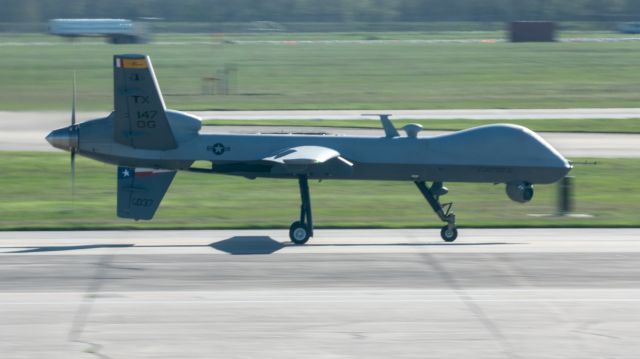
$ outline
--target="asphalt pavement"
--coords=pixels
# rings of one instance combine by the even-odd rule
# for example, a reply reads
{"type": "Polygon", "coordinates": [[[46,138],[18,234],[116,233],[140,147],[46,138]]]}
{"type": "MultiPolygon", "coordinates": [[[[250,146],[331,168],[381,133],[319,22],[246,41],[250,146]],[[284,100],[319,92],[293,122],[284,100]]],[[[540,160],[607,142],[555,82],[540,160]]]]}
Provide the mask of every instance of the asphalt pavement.
{"type": "Polygon", "coordinates": [[[39,232],[0,232],[0,352],[3,358],[444,358],[636,358],[640,345],[640,229],[461,229],[459,239],[450,245],[439,240],[437,229],[425,230],[319,230],[307,246],[289,245],[286,230],[39,232]]]}

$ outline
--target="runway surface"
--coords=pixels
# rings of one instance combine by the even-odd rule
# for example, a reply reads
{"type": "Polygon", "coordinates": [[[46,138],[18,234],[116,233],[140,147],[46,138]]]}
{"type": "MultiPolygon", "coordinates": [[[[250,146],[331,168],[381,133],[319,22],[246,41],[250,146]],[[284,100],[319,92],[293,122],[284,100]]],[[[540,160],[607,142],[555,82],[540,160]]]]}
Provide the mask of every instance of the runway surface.
{"type": "MultiPolygon", "coordinates": [[[[48,113],[38,112],[0,112],[0,151],[58,151],[47,143],[44,139],[47,133],[53,129],[68,125],[68,114],[55,112],[48,113]]],[[[562,133],[540,133],[546,139],[564,155],[568,157],[640,157],[640,135],[636,134],[562,133]]],[[[287,133],[291,132],[383,136],[383,129],[358,129],[303,127],[231,126],[207,126],[202,132],[261,133],[287,133]]],[[[83,113],[79,118],[83,120],[105,116],[105,113],[83,113]]],[[[421,134],[425,136],[446,133],[442,131],[425,131],[421,134]]]]}
{"type": "Polygon", "coordinates": [[[586,109],[575,108],[571,109],[465,109],[443,110],[396,110],[390,109],[368,110],[321,110],[261,111],[196,111],[195,114],[205,119],[232,119],[236,120],[283,119],[295,120],[314,119],[372,119],[376,116],[363,116],[363,114],[392,114],[395,119],[444,119],[493,120],[540,119],[613,119],[640,118],[640,108],[592,108],[586,109]]]}
{"type": "MultiPolygon", "coordinates": [[[[484,39],[470,38],[467,39],[463,38],[458,39],[444,38],[442,39],[391,39],[369,40],[347,39],[325,39],[303,40],[227,40],[234,44],[241,45],[277,45],[281,46],[304,45],[350,45],[354,44],[373,45],[394,45],[405,44],[428,45],[451,44],[490,44],[507,42],[507,40],[500,38],[488,38],[484,39]]],[[[54,41],[4,41],[0,43],[0,47],[33,46],[103,46],[108,44],[104,41],[100,42],[94,41],[83,41],[79,43],[54,41]]],[[[625,42],[640,41],[640,37],[630,36],[614,36],[610,37],[566,37],[558,39],[558,42],[578,43],[595,42],[625,42]]],[[[169,46],[202,45],[209,46],[222,43],[218,41],[193,40],[187,41],[154,41],[152,45],[169,46]]]]}
{"type": "Polygon", "coordinates": [[[640,229],[462,229],[457,242],[448,245],[439,240],[437,230],[319,230],[307,246],[289,246],[285,230],[237,231],[0,232],[0,352],[3,358],[302,358],[636,358],[640,345],[640,229]]]}
{"type": "MultiPolygon", "coordinates": [[[[187,111],[204,119],[249,120],[301,120],[322,119],[329,120],[334,119],[345,120],[371,119],[375,116],[363,116],[363,114],[392,114],[395,119],[439,119],[496,120],[551,119],[636,119],[640,118],[640,108],[571,108],[567,109],[467,109],[433,110],[424,109],[414,110],[392,109],[364,110],[267,110],[237,111],[187,111]]],[[[55,124],[65,124],[69,122],[70,115],[68,111],[0,111],[0,123],[7,121],[15,121],[19,122],[30,121],[38,123],[45,121],[51,121],[55,124]]],[[[108,113],[104,111],[96,111],[92,112],[79,112],[77,116],[81,119],[88,119],[106,116],[108,113]]]]}

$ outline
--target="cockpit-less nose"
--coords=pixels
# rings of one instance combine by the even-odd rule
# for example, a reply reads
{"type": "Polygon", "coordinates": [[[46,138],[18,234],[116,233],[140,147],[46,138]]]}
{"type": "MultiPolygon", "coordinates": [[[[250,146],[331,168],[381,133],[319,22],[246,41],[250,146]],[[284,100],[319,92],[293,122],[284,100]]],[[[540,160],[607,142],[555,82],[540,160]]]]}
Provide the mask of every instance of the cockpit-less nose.
{"type": "Polygon", "coordinates": [[[70,151],[78,148],[78,131],[77,126],[73,125],[68,127],[61,128],[53,131],[46,137],[47,142],[56,148],[63,150],[70,151]]]}

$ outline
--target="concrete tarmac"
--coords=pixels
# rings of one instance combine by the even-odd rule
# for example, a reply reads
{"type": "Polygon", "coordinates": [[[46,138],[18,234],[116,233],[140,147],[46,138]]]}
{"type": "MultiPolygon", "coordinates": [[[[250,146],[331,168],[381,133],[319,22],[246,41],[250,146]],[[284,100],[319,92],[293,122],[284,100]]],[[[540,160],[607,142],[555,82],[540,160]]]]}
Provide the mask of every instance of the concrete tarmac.
{"type": "Polygon", "coordinates": [[[390,109],[368,110],[292,110],[250,111],[195,111],[194,114],[205,119],[259,120],[263,119],[278,120],[307,120],[322,119],[329,120],[333,119],[342,120],[375,119],[375,116],[363,116],[363,114],[392,114],[394,119],[406,119],[410,120],[429,119],[453,120],[457,119],[478,120],[496,120],[577,119],[633,119],[640,118],[640,108],[571,108],[569,109],[459,109],[429,110],[425,109],[417,110],[390,109]]]}
{"type": "MultiPolygon", "coordinates": [[[[460,38],[454,39],[450,38],[414,39],[389,39],[369,40],[347,39],[289,39],[274,40],[226,40],[238,45],[272,45],[281,46],[304,45],[351,45],[355,44],[368,45],[397,45],[408,44],[429,45],[452,44],[489,44],[506,42],[505,38],[460,38]]],[[[84,41],[80,42],[56,41],[0,41],[0,47],[45,46],[104,46],[109,44],[104,41],[84,41]]],[[[640,41],[640,37],[634,36],[612,36],[608,37],[562,37],[556,41],[560,42],[578,43],[593,42],[625,42],[640,41]]],[[[209,46],[221,44],[221,41],[191,40],[189,41],[154,41],[152,45],[159,46],[174,46],[197,45],[209,46]]]]}
{"type": "Polygon", "coordinates": [[[307,246],[291,246],[284,230],[40,232],[0,232],[0,352],[3,358],[447,358],[636,358],[640,347],[640,229],[461,229],[459,239],[451,245],[440,241],[437,229],[425,230],[319,230],[307,246]]]}
{"type": "MultiPolygon", "coordinates": [[[[0,112],[0,151],[58,151],[47,143],[44,138],[51,130],[65,126],[69,124],[68,113],[56,112],[0,112]]],[[[566,133],[542,133],[540,134],[564,155],[569,158],[574,157],[640,157],[640,135],[636,134],[566,133]]],[[[206,126],[202,132],[251,133],[288,133],[292,132],[301,133],[322,133],[344,135],[383,136],[383,129],[358,129],[340,128],[253,126],[206,126]]],[[[84,113],[79,117],[80,121],[106,116],[106,113],[97,112],[93,113],[84,113]]],[[[446,133],[442,131],[423,131],[422,136],[429,136],[446,133]]],[[[261,116],[265,116],[262,111],[257,111],[261,116]]],[[[249,115],[247,111],[242,112],[249,115]]]]}
{"type": "MultiPolygon", "coordinates": [[[[233,111],[223,110],[201,111],[186,111],[204,119],[245,120],[346,120],[371,119],[376,117],[362,114],[392,114],[394,119],[435,119],[444,120],[448,119],[485,120],[524,120],[547,119],[636,119],[640,118],[640,108],[569,108],[567,109],[442,109],[438,110],[428,109],[407,110],[403,109],[353,110],[245,110],[233,111]]],[[[61,125],[69,122],[70,111],[0,111],[0,123],[7,121],[23,122],[28,121],[38,122],[49,121],[61,125]]],[[[94,111],[92,112],[77,112],[78,118],[83,120],[107,116],[109,111],[94,111]]]]}

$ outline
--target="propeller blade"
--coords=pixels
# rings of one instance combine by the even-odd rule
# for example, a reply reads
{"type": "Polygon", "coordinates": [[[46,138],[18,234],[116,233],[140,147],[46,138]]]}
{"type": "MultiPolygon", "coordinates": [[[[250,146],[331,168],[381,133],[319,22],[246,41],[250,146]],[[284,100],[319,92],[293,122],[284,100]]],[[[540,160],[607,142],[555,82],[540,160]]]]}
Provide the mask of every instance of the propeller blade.
{"type": "Polygon", "coordinates": [[[71,150],[70,154],[71,174],[71,185],[72,197],[75,193],[75,160],[76,154],[75,150],[71,150]]]}
{"type": "Polygon", "coordinates": [[[71,124],[72,126],[76,124],[76,73],[74,70],[73,75],[73,86],[72,105],[71,124]]]}

